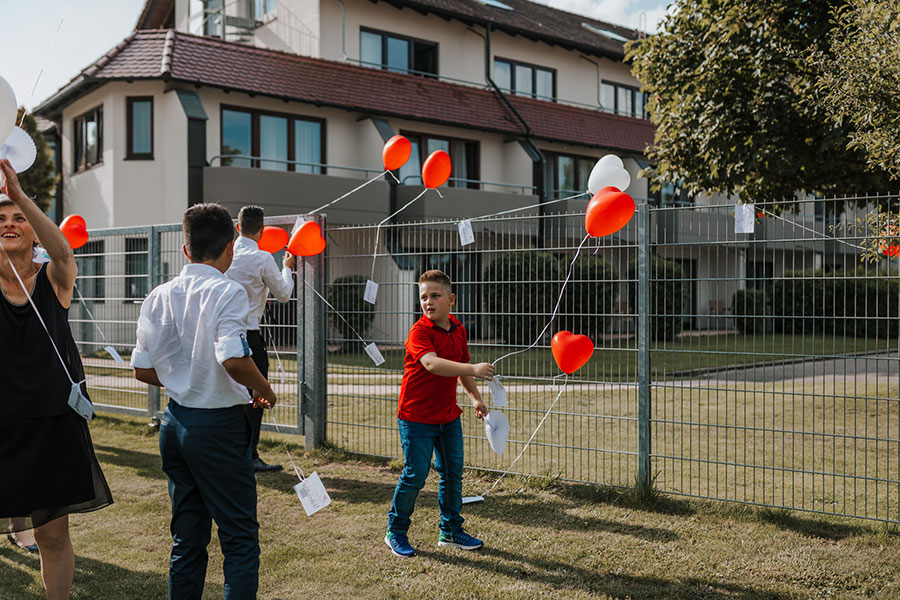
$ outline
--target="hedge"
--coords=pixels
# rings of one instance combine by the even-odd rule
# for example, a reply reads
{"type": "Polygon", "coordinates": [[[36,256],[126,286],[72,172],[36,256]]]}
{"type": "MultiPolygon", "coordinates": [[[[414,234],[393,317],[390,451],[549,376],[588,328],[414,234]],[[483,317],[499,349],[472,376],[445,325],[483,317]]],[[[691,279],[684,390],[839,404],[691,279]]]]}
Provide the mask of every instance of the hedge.
{"type": "MultiPolygon", "coordinates": [[[[575,261],[571,277],[563,297],[560,317],[553,331],[566,330],[590,336],[595,341],[605,332],[615,310],[615,306],[619,293],[619,273],[612,265],[597,256],[581,254],[575,261]]],[[[558,259],[564,277],[572,258],[563,256],[558,259]]]]}
{"type": "Polygon", "coordinates": [[[735,326],[740,333],[753,334],[765,331],[772,331],[772,312],[766,292],[762,290],[750,289],[742,289],[736,291],[732,298],[731,307],[731,312],[734,317],[735,326]]]}
{"type": "MultiPolygon", "coordinates": [[[[683,270],[678,263],[655,257],[651,259],[650,290],[650,322],[652,339],[658,341],[672,341],[683,331],[683,286],[691,283],[683,281],[683,270]]],[[[638,272],[636,260],[629,264],[628,277],[632,282],[629,287],[629,305],[632,312],[637,315],[638,290],[637,285],[638,272]]]]}

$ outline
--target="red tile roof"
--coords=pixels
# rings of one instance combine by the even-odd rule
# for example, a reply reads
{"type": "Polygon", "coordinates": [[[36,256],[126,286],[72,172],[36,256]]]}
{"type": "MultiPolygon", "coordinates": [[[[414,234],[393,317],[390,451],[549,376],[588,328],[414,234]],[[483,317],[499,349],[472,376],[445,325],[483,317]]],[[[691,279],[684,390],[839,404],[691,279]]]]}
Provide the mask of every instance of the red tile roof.
{"type": "MultiPolygon", "coordinates": [[[[35,112],[50,116],[58,114],[62,107],[87,91],[110,80],[161,79],[244,92],[360,112],[371,115],[402,118],[522,137],[527,131],[498,95],[490,90],[297,55],[166,30],[148,30],[135,32],[37,108],[35,112]]],[[[641,153],[653,140],[654,126],[647,121],[534,99],[508,96],[509,100],[529,124],[535,139],[641,153]]]]}

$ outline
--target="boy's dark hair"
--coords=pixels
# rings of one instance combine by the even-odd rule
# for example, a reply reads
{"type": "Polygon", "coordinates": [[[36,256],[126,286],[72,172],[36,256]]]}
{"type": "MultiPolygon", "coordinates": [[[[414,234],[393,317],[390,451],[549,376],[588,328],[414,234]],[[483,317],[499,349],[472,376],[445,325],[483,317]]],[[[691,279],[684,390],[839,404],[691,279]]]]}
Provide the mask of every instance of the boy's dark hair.
{"type": "Polygon", "coordinates": [[[221,256],[227,245],[234,240],[234,224],[227,210],[219,204],[213,203],[205,203],[192,206],[185,211],[183,221],[184,242],[193,262],[201,262],[207,260],[213,260],[221,256]]]}
{"type": "Polygon", "coordinates": [[[419,284],[427,282],[435,282],[443,285],[452,291],[452,284],[448,275],[439,270],[433,269],[425,272],[421,275],[418,281],[419,284]]]}
{"type": "Polygon", "coordinates": [[[240,209],[238,216],[238,223],[240,227],[240,231],[242,235],[255,235],[263,229],[264,223],[264,208],[257,206],[245,206],[240,209]]]}

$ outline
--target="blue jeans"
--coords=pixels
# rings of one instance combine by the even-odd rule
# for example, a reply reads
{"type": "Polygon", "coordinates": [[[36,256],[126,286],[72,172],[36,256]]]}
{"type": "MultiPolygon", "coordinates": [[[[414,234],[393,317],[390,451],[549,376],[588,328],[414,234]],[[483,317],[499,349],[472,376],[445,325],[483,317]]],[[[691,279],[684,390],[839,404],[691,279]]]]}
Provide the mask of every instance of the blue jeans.
{"type": "Polygon", "coordinates": [[[464,520],[460,513],[462,504],[463,440],[460,418],[451,422],[437,425],[419,423],[398,419],[399,431],[405,462],[404,467],[395,490],[388,520],[388,531],[397,534],[407,535],[416,499],[425,482],[433,454],[435,458],[435,467],[440,477],[438,493],[438,500],[440,511],[440,531],[451,535],[461,528],[464,520]]]}
{"type": "Polygon", "coordinates": [[[251,454],[251,438],[250,425],[242,405],[217,409],[191,409],[170,401],[163,415],[159,438],[162,467],[168,478],[172,509],[171,532],[173,541],[169,577],[169,600],[200,600],[203,590],[208,558],[207,547],[211,539],[211,522],[215,520],[224,558],[225,600],[255,600],[258,586],[259,554],[256,483],[251,454]]]}

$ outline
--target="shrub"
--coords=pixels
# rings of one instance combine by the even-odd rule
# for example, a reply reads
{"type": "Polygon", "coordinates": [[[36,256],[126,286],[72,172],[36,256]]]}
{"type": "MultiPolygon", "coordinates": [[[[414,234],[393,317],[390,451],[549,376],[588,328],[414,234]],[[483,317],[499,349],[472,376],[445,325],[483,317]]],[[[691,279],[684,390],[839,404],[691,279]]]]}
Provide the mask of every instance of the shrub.
{"type": "Polygon", "coordinates": [[[501,338],[511,344],[531,344],[545,325],[557,301],[564,274],[557,259],[551,253],[530,249],[525,251],[505,253],[492,261],[485,270],[483,279],[485,292],[484,297],[485,308],[489,315],[489,325],[493,336],[501,338]]]}
{"type": "Polygon", "coordinates": [[[740,289],[733,294],[731,305],[731,311],[734,316],[735,325],[740,333],[753,334],[771,330],[771,319],[765,316],[771,317],[771,309],[768,305],[768,299],[765,291],[753,289],[740,289]]]}
{"type": "MultiPolygon", "coordinates": [[[[605,331],[614,311],[619,292],[619,273],[613,266],[596,256],[581,254],[574,263],[571,279],[566,288],[562,302],[561,311],[565,314],[558,319],[559,326],[552,328],[556,331],[563,329],[587,335],[595,340],[605,331]]],[[[564,278],[572,258],[563,256],[559,258],[561,270],[564,278]]]]}
{"type": "MultiPolygon", "coordinates": [[[[683,271],[679,264],[655,256],[651,261],[650,286],[650,313],[651,338],[656,341],[672,341],[683,331],[683,286],[691,283],[683,281],[683,271]]],[[[637,315],[638,290],[637,286],[638,270],[636,261],[632,261],[629,266],[628,277],[631,281],[629,299],[630,310],[637,315]]]]}
{"type": "MultiPolygon", "coordinates": [[[[367,278],[361,275],[347,275],[337,279],[330,285],[327,293],[328,301],[337,311],[329,313],[329,323],[340,332],[343,341],[357,340],[354,329],[361,337],[365,338],[375,316],[374,307],[363,299],[367,278]],[[342,319],[335,313],[340,313],[346,321],[342,319]]],[[[350,347],[357,347],[351,343],[350,347]]]]}

